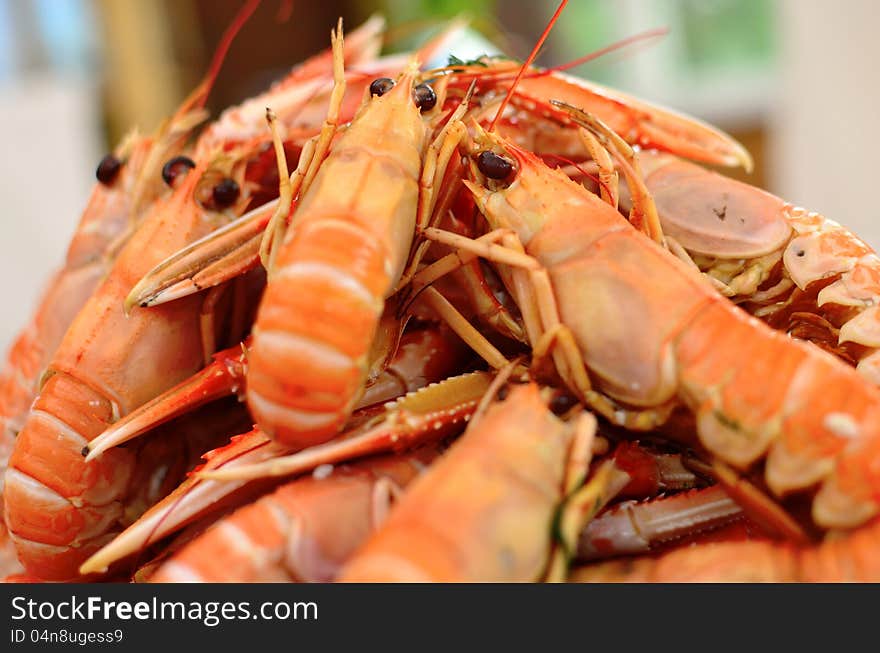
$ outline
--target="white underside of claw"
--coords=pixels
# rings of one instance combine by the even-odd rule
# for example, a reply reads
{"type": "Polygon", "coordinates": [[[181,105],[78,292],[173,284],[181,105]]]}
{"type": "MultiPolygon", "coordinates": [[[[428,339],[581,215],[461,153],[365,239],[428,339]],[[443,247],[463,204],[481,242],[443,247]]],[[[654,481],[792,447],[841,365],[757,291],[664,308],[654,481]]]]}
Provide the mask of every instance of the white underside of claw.
{"type": "Polygon", "coordinates": [[[826,304],[835,304],[843,306],[864,307],[880,304],[880,257],[872,253],[862,257],[851,270],[841,275],[840,279],[822,289],[817,296],[817,305],[821,307],[826,304]]]}
{"type": "Polygon", "coordinates": [[[878,513],[878,506],[872,502],[857,500],[839,488],[835,477],[831,476],[821,486],[813,501],[812,512],[813,519],[820,527],[828,529],[851,529],[859,526],[878,513]]]}
{"type": "Polygon", "coordinates": [[[860,360],[856,368],[858,372],[870,382],[876,385],[880,386],[880,351],[877,351],[860,360]]]}
{"type": "Polygon", "coordinates": [[[828,475],[834,467],[834,459],[802,456],[794,452],[781,440],[776,440],[770,448],[766,459],[765,478],[767,484],[776,496],[782,497],[789,493],[814,485],[828,475]]]}
{"type": "Polygon", "coordinates": [[[871,263],[869,256],[876,258],[871,248],[837,223],[817,213],[810,212],[791,206],[788,217],[789,223],[798,235],[792,239],[786,248],[783,259],[786,271],[799,288],[804,289],[812,282],[852,271],[861,262],[871,263]]]}
{"type": "Polygon", "coordinates": [[[848,342],[855,342],[870,347],[880,347],[880,306],[876,306],[864,310],[843,325],[840,330],[839,335],[839,343],[848,342]]]}
{"type": "Polygon", "coordinates": [[[788,245],[783,256],[783,262],[787,273],[797,286],[803,290],[812,282],[850,271],[858,261],[859,257],[838,256],[831,252],[827,251],[825,237],[823,233],[811,233],[793,238],[788,245]]]}

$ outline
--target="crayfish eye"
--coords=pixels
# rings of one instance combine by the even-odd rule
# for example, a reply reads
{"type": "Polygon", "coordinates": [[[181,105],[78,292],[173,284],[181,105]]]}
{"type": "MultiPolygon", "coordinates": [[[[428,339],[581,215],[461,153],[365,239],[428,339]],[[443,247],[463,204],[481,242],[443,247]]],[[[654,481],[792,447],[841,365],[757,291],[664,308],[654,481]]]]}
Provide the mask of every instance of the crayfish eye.
{"type": "Polygon", "coordinates": [[[165,163],[161,172],[163,180],[168,186],[173,188],[175,180],[188,172],[195,167],[195,162],[187,156],[176,156],[165,163]]]}
{"type": "Polygon", "coordinates": [[[506,179],[513,171],[514,167],[512,162],[506,158],[490,150],[483,150],[477,157],[477,166],[481,173],[490,179],[499,180],[506,179]]]}
{"type": "Polygon", "coordinates": [[[548,407],[555,415],[563,415],[572,409],[578,402],[576,398],[566,392],[556,392],[551,399],[548,407]]]}
{"type": "Polygon", "coordinates": [[[122,167],[122,161],[112,154],[108,154],[101,159],[96,170],[96,178],[103,185],[108,186],[112,184],[122,167]]]}
{"type": "Polygon", "coordinates": [[[425,83],[423,83],[416,86],[413,90],[413,97],[415,104],[420,110],[421,112],[430,111],[436,105],[437,99],[436,93],[431,86],[425,83]]]}
{"type": "Polygon", "coordinates": [[[240,192],[239,184],[234,180],[230,178],[224,178],[212,189],[212,198],[214,203],[220,210],[228,207],[235,203],[239,196],[240,192]]]}
{"type": "Polygon", "coordinates": [[[393,88],[395,84],[393,80],[386,77],[375,79],[370,85],[370,92],[371,96],[382,96],[393,88]]]}

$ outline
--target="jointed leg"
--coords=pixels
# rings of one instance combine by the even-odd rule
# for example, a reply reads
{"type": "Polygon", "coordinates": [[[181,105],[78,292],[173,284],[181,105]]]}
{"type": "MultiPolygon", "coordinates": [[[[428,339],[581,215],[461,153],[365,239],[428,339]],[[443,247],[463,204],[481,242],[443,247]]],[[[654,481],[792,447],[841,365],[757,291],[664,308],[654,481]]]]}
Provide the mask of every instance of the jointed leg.
{"type": "Polygon", "coordinates": [[[562,323],[555,297],[547,270],[534,258],[526,254],[517,236],[513,234],[504,235],[503,243],[509,251],[529,260],[529,266],[523,265],[513,271],[514,280],[521,294],[532,296],[529,302],[537,311],[537,321],[534,315],[522,309],[525,302],[519,302],[533,349],[533,356],[539,359],[550,354],[557,369],[565,382],[580,397],[589,398],[592,388],[581,352],[570,329],[562,323]]]}
{"type": "Polygon", "coordinates": [[[302,192],[306,193],[329,149],[333,137],[339,126],[339,114],[346,87],[344,68],[344,50],[342,26],[342,21],[340,17],[336,30],[331,30],[331,42],[333,54],[333,70],[334,84],[329,103],[328,115],[323,124],[315,148],[315,153],[310,162],[302,183],[302,192]]]}
{"type": "MultiPolygon", "coordinates": [[[[567,495],[559,509],[555,534],[558,539],[553,548],[546,576],[546,582],[563,582],[567,577],[569,564],[576,550],[578,538],[582,530],[595,516],[603,508],[626,486],[630,479],[629,475],[617,468],[613,460],[608,460],[599,467],[591,479],[573,494],[567,495]]],[[[576,439],[589,431],[579,423],[579,433],[576,439]]],[[[591,421],[595,430],[595,417],[591,421]]]]}
{"type": "Polygon", "coordinates": [[[416,227],[418,233],[428,227],[433,215],[436,198],[435,189],[440,186],[451,158],[466,133],[466,129],[460,119],[467,107],[466,99],[455,111],[448,122],[430,145],[426,154],[420,181],[420,193],[416,227]]]}
{"type": "Polygon", "coordinates": [[[574,122],[591,133],[598,141],[618,162],[626,178],[632,199],[632,208],[630,214],[630,221],[653,240],[662,246],[667,247],[655,204],[643,180],[634,151],[628,143],[596,117],[563,102],[551,100],[551,103],[569,113],[574,122]]]}
{"type": "MultiPolygon", "coordinates": [[[[426,266],[412,277],[409,282],[408,295],[415,296],[425,288],[447,274],[458,272],[460,285],[473,303],[479,317],[506,337],[522,342],[526,342],[525,334],[519,323],[499,301],[488,287],[477,260],[479,256],[472,252],[456,248],[451,253],[426,266]]],[[[508,231],[498,230],[483,235],[475,241],[489,244],[500,241],[508,231]]],[[[432,229],[431,234],[450,234],[432,229]]],[[[430,246],[431,240],[426,240],[425,244],[430,246]]]]}
{"type": "MultiPolygon", "coordinates": [[[[425,156],[419,183],[420,191],[416,222],[416,236],[420,235],[425,229],[438,223],[442,216],[436,209],[437,198],[436,189],[440,187],[451,159],[465,135],[466,131],[461,119],[467,109],[472,90],[471,89],[429,146],[425,156]]],[[[419,263],[430,245],[429,241],[418,242],[398,285],[398,289],[405,286],[415,274],[419,263]]]]}
{"type": "Polygon", "coordinates": [[[517,236],[510,232],[489,232],[494,234],[501,233],[501,244],[480,241],[435,229],[425,231],[427,237],[467,251],[511,268],[512,291],[517,301],[535,357],[551,355],[558,372],[570,389],[589,406],[614,423],[640,430],[647,430],[665,422],[675,404],[669,403],[653,409],[631,410],[619,406],[609,398],[592,388],[581,351],[570,329],[561,321],[548,272],[536,259],[526,254],[517,236]]]}
{"type": "MultiPolygon", "coordinates": [[[[474,252],[456,248],[453,252],[441,258],[422,269],[412,277],[411,284],[418,289],[429,285],[440,278],[478,258],[479,254],[474,252]]],[[[477,238],[474,242],[485,244],[498,243],[506,233],[511,233],[507,230],[495,230],[477,238]]],[[[432,229],[431,236],[446,237],[439,235],[450,233],[432,229]]]]}
{"type": "Polygon", "coordinates": [[[336,30],[331,31],[333,58],[334,85],[331,94],[327,116],[318,135],[308,141],[303,148],[298,165],[292,176],[288,177],[288,170],[282,144],[274,114],[267,109],[267,119],[272,130],[275,150],[279,168],[279,176],[280,196],[277,208],[267,227],[260,249],[260,257],[270,275],[273,269],[275,257],[285,233],[292,200],[298,195],[307,191],[327,153],[333,138],[339,126],[339,114],[345,91],[344,56],[341,18],[336,30]]]}
{"type": "MultiPolygon", "coordinates": [[[[272,135],[279,175],[279,197],[276,208],[265,229],[260,246],[260,259],[269,274],[274,267],[275,253],[283,240],[294,195],[299,188],[302,177],[297,177],[297,182],[294,188],[293,178],[288,175],[288,169],[282,141],[277,128],[277,118],[271,110],[267,109],[266,116],[272,135]]],[[[314,139],[307,142],[303,148],[297,169],[298,173],[314,155],[314,139]]]]}
{"type": "Polygon", "coordinates": [[[211,364],[213,354],[217,351],[217,344],[216,340],[217,326],[216,321],[217,307],[222,297],[226,291],[226,285],[222,285],[212,288],[206,292],[202,305],[199,318],[200,322],[200,329],[204,361],[205,365],[211,364]]]}
{"type": "Polygon", "coordinates": [[[508,364],[508,360],[476,329],[468,321],[452,304],[435,289],[427,286],[420,296],[430,308],[469,346],[491,366],[496,369],[502,369],[508,364]]]}
{"type": "Polygon", "coordinates": [[[535,354],[541,356],[551,350],[557,368],[565,380],[579,396],[585,396],[592,388],[579,350],[569,329],[561,323],[555,299],[547,272],[537,260],[525,253],[516,235],[506,230],[491,232],[479,239],[474,239],[437,229],[427,229],[425,233],[427,238],[458,248],[487,259],[513,268],[514,282],[518,287],[517,299],[522,312],[529,338],[536,349],[535,354]],[[556,342],[563,344],[560,348],[551,347],[556,342]],[[544,333],[552,333],[550,337],[544,339],[544,333]],[[494,243],[500,236],[502,244],[494,243]],[[538,347],[543,347],[543,352],[538,351],[538,347]]]}
{"type": "Polygon", "coordinates": [[[455,233],[434,228],[429,228],[424,231],[425,237],[433,241],[440,242],[454,248],[461,249],[497,263],[530,270],[540,269],[540,264],[532,257],[520,250],[512,249],[508,244],[500,245],[495,242],[500,238],[503,243],[508,236],[516,237],[510,230],[498,230],[489,232],[479,239],[475,239],[455,233]]]}
{"type": "Polygon", "coordinates": [[[617,210],[619,202],[619,177],[608,151],[603,147],[592,133],[584,129],[579,129],[578,132],[581,139],[588,152],[598,167],[599,189],[601,198],[617,210]]]}

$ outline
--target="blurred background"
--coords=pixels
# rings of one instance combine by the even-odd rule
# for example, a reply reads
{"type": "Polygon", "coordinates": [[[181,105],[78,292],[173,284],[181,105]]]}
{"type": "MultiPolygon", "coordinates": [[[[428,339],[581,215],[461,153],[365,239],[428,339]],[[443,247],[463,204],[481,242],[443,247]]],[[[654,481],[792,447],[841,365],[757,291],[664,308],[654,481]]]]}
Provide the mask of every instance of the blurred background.
{"type": "MultiPolygon", "coordinates": [[[[753,174],[731,173],[847,225],[875,247],[880,246],[880,214],[873,190],[880,131],[875,116],[880,99],[880,83],[874,67],[880,58],[880,42],[875,33],[880,7],[872,0],[572,0],[537,62],[546,65],[559,64],[647,28],[668,27],[669,35],[582,66],[572,72],[698,116],[721,127],[742,141],[756,158],[753,174]]],[[[133,125],[150,132],[202,77],[217,40],[243,2],[239,0],[0,0],[0,184],[3,194],[0,228],[0,275],[5,303],[0,327],[0,348],[4,349],[27,318],[51,270],[59,264],[93,182],[96,162],[133,125]]],[[[328,46],[329,30],[342,15],[349,30],[378,10],[390,20],[392,41],[404,47],[418,30],[466,11],[475,29],[509,55],[525,57],[558,2],[550,0],[265,0],[233,44],[209,104],[214,113],[259,91],[306,56],[328,46]]]]}

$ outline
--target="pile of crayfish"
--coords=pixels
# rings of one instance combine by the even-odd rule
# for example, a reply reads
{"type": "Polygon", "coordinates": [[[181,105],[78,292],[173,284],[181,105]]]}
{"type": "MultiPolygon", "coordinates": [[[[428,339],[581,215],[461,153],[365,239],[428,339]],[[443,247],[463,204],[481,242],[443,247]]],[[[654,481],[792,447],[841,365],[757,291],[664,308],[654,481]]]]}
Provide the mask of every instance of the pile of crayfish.
{"type": "Polygon", "coordinates": [[[202,84],[153,135],[132,134],[99,164],[98,180],[61,268],[10,353],[0,384],[0,462],[4,469],[0,572],[10,580],[217,581],[880,581],[880,258],[840,225],[705,167],[751,166],[748,152],[712,126],[532,62],[540,42],[524,64],[496,56],[424,69],[455,26],[411,53],[379,57],[384,22],[375,17],[343,38],[341,21],[331,35],[331,48],[299,65],[262,95],[229,109],[195,135],[225,48],[255,3],[247,2],[202,84]]]}

